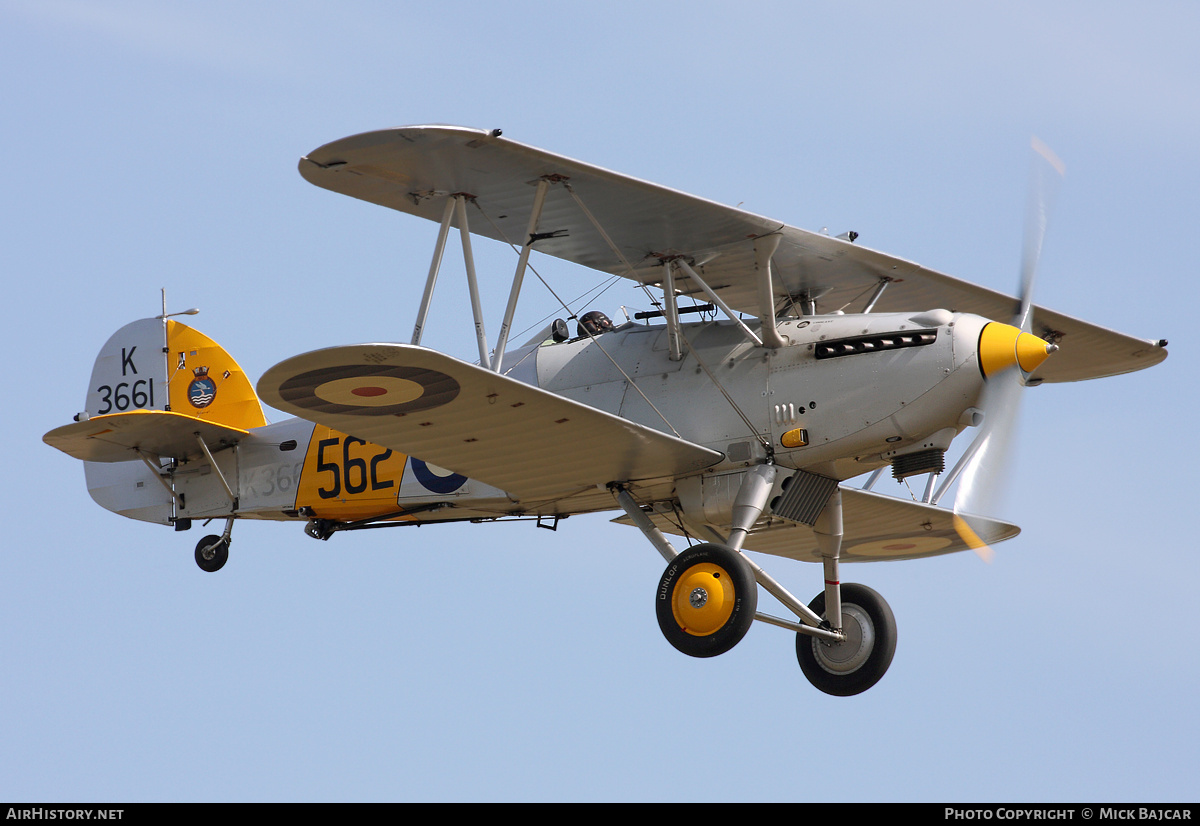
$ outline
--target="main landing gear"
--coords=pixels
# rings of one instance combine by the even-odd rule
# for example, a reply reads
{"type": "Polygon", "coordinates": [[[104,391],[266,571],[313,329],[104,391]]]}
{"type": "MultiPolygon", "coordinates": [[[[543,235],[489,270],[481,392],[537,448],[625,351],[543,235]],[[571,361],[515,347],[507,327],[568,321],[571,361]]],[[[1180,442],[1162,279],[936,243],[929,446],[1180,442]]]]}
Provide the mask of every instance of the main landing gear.
{"type": "Polygon", "coordinates": [[[717,544],[700,544],[687,549],[670,561],[660,581],[656,603],[658,623],[668,642],[681,652],[694,657],[711,657],[727,652],[744,637],[753,622],[757,603],[757,587],[752,569],[741,554],[717,544]]]}
{"type": "MultiPolygon", "coordinates": [[[[832,642],[798,632],[796,636],[796,655],[801,669],[810,682],[821,691],[834,696],[850,696],[864,692],[880,680],[891,664],[897,641],[896,624],[890,607],[876,591],[860,584],[848,583],[841,586],[842,608],[841,629],[845,639],[840,642],[832,642]]],[[[808,606],[813,612],[825,618],[825,596],[822,592],[808,606]]]]}
{"type": "Polygon", "coordinates": [[[233,517],[229,517],[226,522],[226,527],[221,535],[209,535],[200,540],[195,549],[195,559],[198,566],[205,572],[215,572],[221,569],[228,560],[233,517]]]}
{"type": "Polygon", "coordinates": [[[710,531],[718,542],[699,544],[679,553],[621,485],[611,486],[615,497],[628,516],[668,561],[656,594],[656,616],[666,640],[679,651],[693,657],[712,657],[732,649],[745,635],[755,619],[796,632],[796,656],[803,673],[816,689],[833,696],[849,696],[865,692],[882,678],[892,662],[897,640],[896,624],[891,609],[879,594],[866,586],[838,581],[838,562],[842,534],[841,495],[834,490],[812,526],[824,561],[825,587],[806,607],[740,551],[742,544],[765,506],[775,478],[775,467],[762,464],[746,472],[733,506],[733,524],[728,540],[710,531]],[[756,612],[759,585],[797,615],[799,623],[756,612]]]}

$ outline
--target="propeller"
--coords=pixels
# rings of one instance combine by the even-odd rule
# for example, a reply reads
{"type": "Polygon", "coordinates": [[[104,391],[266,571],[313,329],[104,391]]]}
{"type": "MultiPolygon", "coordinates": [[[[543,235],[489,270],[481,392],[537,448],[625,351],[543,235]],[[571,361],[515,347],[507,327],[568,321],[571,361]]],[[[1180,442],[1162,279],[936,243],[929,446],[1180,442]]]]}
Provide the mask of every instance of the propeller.
{"type": "Polygon", "coordinates": [[[979,358],[986,381],[980,404],[984,417],[978,434],[962,458],[967,464],[961,475],[953,509],[955,527],[961,538],[985,561],[991,561],[993,555],[987,522],[974,517],[995,513],[1005,486],[1023,388],[1029,376],[1057,347],[1032,334],[1032,297],[1052,199],[1064,175],[1064,165],[1045,144],[1035,137],[1032,142],[1033,156],[1019,283],[1019,303],[1011,324],[989,323],[980,337],[979,358]]]}

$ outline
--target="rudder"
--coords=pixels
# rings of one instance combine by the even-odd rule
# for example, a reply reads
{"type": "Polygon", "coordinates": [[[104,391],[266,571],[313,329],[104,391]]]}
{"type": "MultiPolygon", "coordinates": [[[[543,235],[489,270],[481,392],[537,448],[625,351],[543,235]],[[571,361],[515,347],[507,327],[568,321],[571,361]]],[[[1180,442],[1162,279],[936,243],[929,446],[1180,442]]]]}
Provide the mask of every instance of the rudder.
{"type": "Polygon", "coordinates": [[[193,328],[170,319],[150,318],[130,323],[114,333],[102,348],[93,367],[85,409],[90,417],[134,410],[171,410],[208,421],[248,430],[267,424],[261,405],[250,381],[232,356],[213,340],[193,328]]]}

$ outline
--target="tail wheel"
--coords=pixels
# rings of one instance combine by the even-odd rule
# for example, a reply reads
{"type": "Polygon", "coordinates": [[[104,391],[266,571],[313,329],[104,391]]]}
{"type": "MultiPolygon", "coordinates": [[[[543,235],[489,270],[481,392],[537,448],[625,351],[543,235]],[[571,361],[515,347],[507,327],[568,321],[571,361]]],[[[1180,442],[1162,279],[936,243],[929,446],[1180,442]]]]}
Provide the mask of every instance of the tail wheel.
{"type": "MultiPolygon", "coordinates": [[[[861,693],[875,685],[887,671],[894,656],[897,639],[896,623],[890,607],[876,591],[863,585],[849,583],[841,586],[842,624],[846,639],[839,643],[831,643],[812,636],[797,633],[796,652],[800,667],[810,682],[822,692],[836,696],[850,696],[861,693]]],[[[822,617],[825,613],[825,596],[822,592],[809,604],[809,608],[822,617]]]]}
{"type": "Polygon", "coordinates": [[[695,657],[712,657],[728,651],[744,637],[753,621],[757,605],[757,587],[752,570],[741,554],[717,544],[699,544],[681,553],[669,563],[660,581],[657,594],[656,611],[660,628],[669,643],[682,653],[695,657]]]}
{"type": "Polygon", "coordinates": [[[229,551],[229,542],[219,535],[210,535],[205,537],[197,544],[195,552],[195,559],[198,566],[206,572],[215,572],[221,569],[228,559],[229,551]]]}

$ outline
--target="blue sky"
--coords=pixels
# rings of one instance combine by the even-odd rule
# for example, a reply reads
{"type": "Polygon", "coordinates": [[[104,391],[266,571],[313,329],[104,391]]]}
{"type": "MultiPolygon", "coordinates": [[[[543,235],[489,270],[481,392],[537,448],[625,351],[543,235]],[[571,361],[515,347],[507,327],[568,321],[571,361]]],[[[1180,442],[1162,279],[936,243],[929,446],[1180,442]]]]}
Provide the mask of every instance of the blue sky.
{"type": "MultiPolygon", "coordinates": [[[[1200,187],[1200,13],[1193,3],[604,3],[275,3],[0,0],[5,205],[0,247],[9,313],[4,329],[7,533],[0,559],[0,800],[535,800],[1194,801],[1200,637],[1193,610],[1197,571],[1188,412],[1196,406],[1194,231],[1200,187]],[[173,309],[202,308],[190,322],[226,346],[254,379],[279,360],[323,345],[409,338],[436,227],[312,187],[295,172],[299,157],[327,141],[370,129],[431,121],[505,130],[505,136],[808,228],[860,232],[859,242],[998,289],[1015,289],[1031,135],[1039,135],[1067,164],[1037,283],[1039,303],[1134,335],[1171,340],[1169,360],[1140,374],[1026,392],[1007,516],[1024,529],[988,566],[970,554],[844,570],[886,596],[900,624],[896,660],[883,682],[859,698],[828,698],[808,686],[795,662],[792,634],[759,625],[728,655],[696,661],[675,652],[658,633],[651,602],[662,560],[637,533],[598,516],[570,518],[554,534],[523,523],[370,531],[316,543],[294,525],[239,523],[227,568],[207,576],[191,560],[199,530],[184,534],[118,518],[91,503],[78,463],[42,444],[41,435],[81,409],[94,354],[115,328],[158,312],[161,287],[173,309]]],[[[466,306],[442,288],[425,343],[470,360],[474,346],[466,306]]],[[[487,312],[498,321],[512,268],[510,251],[478,248],[487,312]]],[[[805,600],[821,585],[816,566],[759,559],[805,600]]],[[[591,274],[542,259],[538,269],[576,294],[592,285],[591,274]]],[[[525,324],[554,309],[551,297],[526,284],[525,324]]],[[[611,316],[640,296],[620,285],[599,302],[611,316]]],[[[442,283],[461,275],[450,255],[442,283]]]]}

